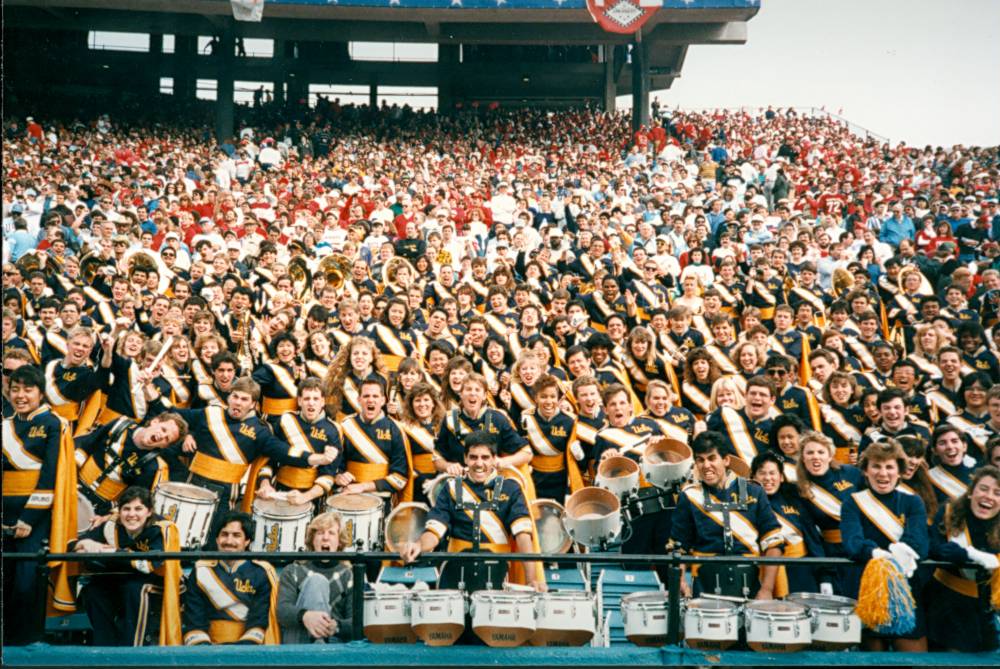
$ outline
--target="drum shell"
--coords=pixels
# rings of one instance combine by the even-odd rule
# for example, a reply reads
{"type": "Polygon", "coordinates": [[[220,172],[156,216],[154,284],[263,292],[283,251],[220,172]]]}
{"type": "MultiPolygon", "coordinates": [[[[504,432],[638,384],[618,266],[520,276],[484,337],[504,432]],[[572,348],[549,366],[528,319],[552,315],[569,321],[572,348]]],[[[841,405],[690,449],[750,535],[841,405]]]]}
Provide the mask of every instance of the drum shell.
{"type": "Polygon", "coordinates": [[[633,644],[640,646],[660,647],[666,644],[668,640],[668,608],[667,593],[663,591],[639,592],[623,596],[621,600],[621,614],[626,636],[633,644]]]}
{"type": "Polygon", "coordinates": [[[373,643],[415,643],[416,635],[411,623],[411,595],[409,591],[401,592],[396,591],[388,592],[366,591],[364,595],[364,632],[367,639],[373,643]]]}
{"type": "Polygon", "coordinates": [[[845,597],[832,596],[813,593],[792,593],[786,597],[786,601],[795,602],[806,607],[812,619],[812,647],[821,650],[841,650],[851,648],[861,644],[862,624],[855,611],[856,601],[845,597]]]}
{"type": "Polygon", "coordinates": [[[639,490],[640,482],[640,472],[637,462],[623,456],[614,456],[599,464],[594,481],[595,486],[608,490],[621,498],[633,494],[639,490]],[[619,475],[608,476],[613,471],[619,475]]]}
{"type": "Polygon", "coordinates": [[[489,647],[514,647],[522,645],[532,637],[536,630],[536,616],[535,595],[531,592],[479,591],[472,594],[470,608],[473,632],[489,647]]]}
{"type": "Polygon", "coordinates": [[[544,499],[538,499],[531,502],[530,509],[535,522],[542,553],[567,553],[573,545],[573,540],[569,535],[564,525],[565,511],[563,506],[554,500],[544,499]]]}
{"type": "Polygon", "coordinates": [[[313,515],[313,504],[292,505],[264,500],[255,500],[253,504],[254,534],[251,550],[258,552],[293,552],[305,548],[307,529],[313,515]]]}
{"type": "Polygon", "coordinates": [[[760,652],[793,652],[805,649],[812,643],[812,619],[804,606],[791,602],[771,600],[769,601],[753,601],[746,604],[744,610],[747,644],[752,650],[760,652]]]}
{"type": "Polygon", "coordinates": [[[684,443],[670,439],[662,439],[652,443],[645,449],[640,466],[644,478],[651,484],[661,488],[665,488],[688,477],[693,467],[693,455],[690,448],[684,443]],[[654,455],[661,455],[660,461],[654,462],[654,455]]]}
{"type": "Polygon", "coordinates": [[[533,646],[562,647],[586,645],[593,637],[597,628],[596,598],[591,593],[570,591],[563,592],[553,591],[539,594],[536,600],[536,630],[529,643],[533,646]]]}
{"type": "Polygon", "coordinates": [[[411,624],[416,637],[429,646],[451,646],[458,640],[465,628],[466,599],[463,592],[456,590],[435,590],[437,591],[413,592],[411,599],[411,624]]]}
{"type": "Polygon", "coordinates": [[[390,552],[399,552],[401,542],[396,539],[413,542],[417,541],[424,530],[429,509],[426,504],[414,502],[406,502],[397,505],[387,517],[385,525],[384,540],[386,550],[390,552]]]}
{"type": "Polygon", "coordinates": [[[178,527],[182,548],[200,548],[206,543],[210,529],[210,524],[218,502],[218,495],[212,491],[192,484],[177,482],[164,482],[158,485],[153,495],[154,511],[163,518],[172,522],[178,527]]]}
{"type": "Polygon", "coordinates": [[[382,517],[384,508],[382,499],[378,496],[366,493],[358,494],[339,494],[328,497],[326,501],[326,510],[338,513],[341,517],[345,528],[352,537],[352,545],[343,547],[345,552],[358,550],[367,551],[379,550],[381,546],[382,517]]]}
{"type": "Polygon", "coordinates": [[[603,541],[609,543],[619,539],[622,529],[620,501],[612,492],[596,487],[580,489],[571,496],[566,505],[566,515],[563,521],[567,532],[574,541],[593,548],[600,547],[603,541]]]}
{"type": "Polygon", "coordinates": [[[698,598],[685,600],[682,610],[682,618],[685,642],[688,647],[704,650],[724,650],[729,648],[739,640],[740,608],[735,603],[719,600],[698,598]]]}

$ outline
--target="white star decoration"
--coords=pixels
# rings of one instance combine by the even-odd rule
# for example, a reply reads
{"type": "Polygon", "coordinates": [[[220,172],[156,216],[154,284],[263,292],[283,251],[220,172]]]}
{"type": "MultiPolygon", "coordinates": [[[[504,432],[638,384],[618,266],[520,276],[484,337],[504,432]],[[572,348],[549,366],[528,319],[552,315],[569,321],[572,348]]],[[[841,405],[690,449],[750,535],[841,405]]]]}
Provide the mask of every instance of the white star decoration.
{"type": "Polygon", "coordinates": [[[451,6],[454,7],[462,7],[462,0],[451,0],[451,6]]]}

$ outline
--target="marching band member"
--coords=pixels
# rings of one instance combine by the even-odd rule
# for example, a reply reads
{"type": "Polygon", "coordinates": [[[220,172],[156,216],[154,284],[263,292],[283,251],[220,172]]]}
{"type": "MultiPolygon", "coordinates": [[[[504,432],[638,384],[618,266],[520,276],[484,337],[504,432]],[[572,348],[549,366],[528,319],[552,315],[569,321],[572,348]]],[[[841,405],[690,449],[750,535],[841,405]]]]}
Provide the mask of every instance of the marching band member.
{"type": "MultiPolygon", "coordinates": [[[[58,553],[66,551],[68,542],[76,537],[76,497],[72,489],[77,477],[69,424],[44,403],[46,379],[36,366],[25,365],[14,370],[9,379],[9,392],[15,416],[3,420],[3,551],[8,552],[39,552],[47,542],[49,551],[58,553]]],[[[35,629],[39,619],[39,607],[47,606],[36,591],[37,566],[30,561],[20,561],[4,569],[4,611],[19,613],[6,616],[3,628],[4,644],[22,644],[37,638],[41,631],[35,629]]],[[[57,611],[70,612],[75,608],[64,565],[55,565],[54,590],[49,590],[50,605],[57,611]]]]}
{"type": "MultiPolygon", "coordinates": [[[[763,452],[756,457],[751,466],[751,478],[762,486],[771,508],[782,529],[784,541],[782,554],[786,557],[824,557],[822,542],[817,530],[796,491],[785,478],[785,464],[774,452],[763,452]]],[[[815,571],[812,567],[787,565],[780,567],[777,576],[775,595],[800,592],[817,592],[819,588],[815,571]]]]}
{"type": "Polygon", "coordinates": [[[259,454],[281,463],[303,468],[329,464],[339,455],[332,444],[322,453],[293,453],[288,444],[277,439],[266,424],[258,418],[254,410],[260,394],[259,386],[250,377],[243,377],[234,382],[225,407],[211,406],[201,409],[177,410],[178,414],[188,423],[189,431],[182,449],[186,453],[193,453],[189,469],[188,482],[216,492],[221,502],[217,515],[227,508],[234,508],[238,501],[240,483],[259,454]]]}
{"type": "Polygon", "coordinates": [[[142,559],[138,554],[154,551],[180,551],[180,537],[175,525],[154,515],[150,489],[139,484],[124,489],[118,499],[118,511],[116,516],[93,528],[75,543],[74,551],[88,553],[125,552],[136,553],[137,557],[128,562],[114,561],[88,561],[85,565],[90,577],[80,596],[93,630],[94,645],[101,646],[179,645],[181,641],[180,596],[181,567],[177,560],[166,561],[142,559]]]}
{"type": "Polygon", "coordinates": [[[933,459],[936,464],[927,472],[939,502],[943,503],[947,501],[956,499],[966,492],[973,476],[975,460],[967,455],[967,445],[959,428],[948,423],[937,426],[929,440],[932,449],[933,459]]]}
{"type": "Polygon", "coordinates": [[[101,366],[95,369],[90,361],[95,342],[95,335],[91,329],[80,326],[71,330],[67,336],[67,355],[61,360],[52,360],[45,366],[45,397],[53,412],[75,425],[76,434],[86,431],[96,420],[100,407],[100,395],[98,389],[103,385],[108,371],[107,367],[101,366]]]}
{"type": "MultiPolygon", "coordinates": [[[[864,563],[876,558],[892,559],[908,579],[913,595],[919,595],[920,587],[916,561],[927,557],[929,546],[926,512],[920,497],[897,490],[901,472],[906,469],[906,458],[897,441],[887,440],[873,444],[863,452],[859,463],[866,481],[866,487],[847,495],[843,502],[841,527],[844,553],[855,562],[864,563]]],[[[862,643],[867,650],[882,651],[891,643],[896,651],[923,652],[927,650],[926,628],[923,608],[918,597],[915,610],[916,621],[910,632],[882,633],[868,629],[862,643]]],[[[846,596],[857,599],[861,576],[860,568],[849,568],[843,583],[846,596]]]]}
{"type": "Polygon", "coordinates": [[[236,378],[239,365],[236,355],[225,349],[215,354],[210,361],[211,376],[208,383],[199,383],[196,396],[192,399],[190,408],[197,409],[209,406],[227,407],[228,397],[236,378]]]}
{"type": "MultiPolygon", "coordinates": [[[[801,435],[807,429],[799,418],[792,414],[783,414],[773,419],[770,435],[770,452],[779,460],[783,483],[796,484],[798,479],[797,468],[799,457],[801,435]]],[[[763,453],[757,455],[758,459],[763,453]]]]}
{"type": "Polygon", "coordinates": [[[959,406],[961,411],[947,416],[946,421],[960,429],[969,447],[969,455],[979,463],[984,461],[986,445],[991,435],[991,431],[987,425],[991,418],[989,407],[988,394],[993,384],[988,375],[982,372],[975,372],[964,376],[959,393],[959,406]]]}
{"type": "Polygon", "coordinates": [[[363,381],[375,377],[386,380],[386,369],[373,341],[369,337],[355,336],[346,345],[341,348],[329,369],[325,382],[325,395],[327,399],[327,412],[331,417],[340,420],[345,416],[361,411],[360,388],[363,381]]]}
{"type": "Polygon", "coordinates": [[[823,402],[820,406],[823,423],[822,433],[833,440],[836,450],[836,460],[843,464],[856,464],[858,453],[858,447],[861,441],[866,424],[864,411],[857,399],[859,389],[854,376],[838,371],[830,374],[825,383],[822,392],[823,402]]]}
{"type": "Polygon", "coordinates": [[[683,380],[680,385],[680,394],[683,407],[691,412],[700,420],[704,419],[710,412],[710,400],[712,385],[720,376],[721,372],[713,357],[703,347],[697,347],[688,352],[684,360],[683,370],[683,380]]]}
{"type": "Polygon", "coordinates": [[[562,503],[566,496],[583,487],[578,463],[586,458],[576,435],[576,418],[560,409],[562,390],[558,379],[550,375],[543,375],[531,387],[535,406],[522,414],[521,423],[533,452],[531,463],[532,476],[537,497],[551,499],[562,503]]]}
{"type": "Polygon", "coordinates": [[[930,644],[937,649],[964,652],[996,651],[998,643],[993,610],[998,596],[997,573],[1000,562],[1000,471],[994,466],[984,466],[975,472],[967,491],[942,507],[931,526],[930,537],[930,558],[950,562],[955,566],[936,569],[925,593],[925,600],[930,604],[927,608],[928,635],[930,644]],[[966,567],[970,563],[975,564],[977,568],[966,567]]]}
{"type": "MultiPolygon", "coordinates": [[[[478,544],[479,550],[492,553],[538,553],[536,532],[524,491],[517,479],[504,477],[500,472],[496,433],[476,429],[464,436],[464,474],[456,474],[440,492],[427,520],[426,528],[417,542],[405,544],[400,548],[400,556],[406,564],[414,562],[421,553],[432,551],[447,537],[448,541],[447,551],[454,552],[469,550],[478,544]],[[487,507],[469,511],[464,505],[468,503],[483,505],[485,499],[487,507]],[[473,536],[478,524],[480,537],[473,536]],[[479,524],[474,518],[479,513],[479,524]]],[[[526,584],[541,592],[547,590],[543,571],[535,563],[524,563],[526,584]]],[[[454,566],[446,578],[453,583],[455,579],[454,566]]],[[[502,574],[495,582],[503,582],[502,574]]]]}
{"type": "MultiPolygon", "coordinates": [[[[794,376],[792,372],[793,364],[791,359],[786,355],[771,354],[766,361],[765,366],[767,377],[775,383],[777,388],[776,408],[783,414],[794,414],[813,429],[819,431],[822,426],[820,411],[817,401],[809,389],[792,383],[794,376]]],[[[776,311],[776,322],[780,321],[781,308],[776,311]]]]}
{"type": "MultiPolygon", "coordinates": [[[[331,494],[335,478],[343,469],[343,451],[339,429],[326,415],[322,381],[315,377],[308,377],[298,386],[297,397],[298,412],[284,413],[277,421],[275,436],[290,446],[289,454],[296,456],[325,453],[328,448],[336,449],[337,455],[332,462],[314,467],[301,467],[287,464],[279,466],[276,472],[270,464],[261,464],[257,477],[256,496],[262,499],[272,499],[276,491],[287,491],[287,502],[294,505],[304,504],[331,494]]],[[[244,507],[249,507],[252,496],[248,494],[244,496],[244,507]]]]}
{"type": "Polygon", "coordinates": [[[2,358],[3,369],[2,382],[2,393],[0,397],[2,400],[2,419],[12,418],[15,414],[15,411],[11,402],[10,403],[9,383],[10,376],[16,369],[25,365],[32,365],[34,360],[30,353],[25,349],[13,348],[4,348],[2,358]]]}
{"type": "Polygon", "coordinates": [[[367,334],[375,343],[379,356],[383,361],[387,370],[391,372],[395,372],[403,358],[413,356],[417,350],[417,338],[411,327],[411,310],[404,299],[390,299],[383,313],[377,322],[368,328],[367,334]]]}
{"type": "Polygon", "coordinates": [[[168,463],[161,456],[165,449],[181,442],[188,435],[187,423],[175,413],[161,413],[143,425],[123,416],[75,439],[75,460],[79,469],[78,490],[94,507],[94,511],[99,517],[110,515],[113,505],[118,504],[120,495],[129,487],[140,487],[151,491],[160,481],[169,479],[168,463]]]}
{"type": "Polygon", "coordinates": [[[258,365],[253,371],[252,378],[261,387],[261,411],[263,416],[272,426],[279,421],[281,416],[287,413],[295,413],[297,409],[297,385],[304,377],[304,369],[297,357],[297,343],[295,338],[290,332],[282,332],[270,340],[269,351],[270,361],[258,365]]]}
{"type": "Polygon", "coordinates": [[[409,441],[412,458],[412,484],[414,501],[428,503],[425,487],[438,473],[434,462],[441,457],[436,451],[435,440],[445,416],[445,408],[436,390],[429,383],[417,382],[402,399],[402,412],[398,423],[409,441]]]}
{"type": "MultiPolygon", "coordinates": [[[[698,482],[686,485],[679,494],[669,536],[675,546],[694,555],[714,555],[731,553],[750,555],[780,556],[785,540],[779,523],[760,484],[740,478],[728,469],[732,452],[723,434],[709,430],[696,436],[692,443],[698,482]],[[728,519],[721,511],[713,510],[710,505],[741,498],[740,490],[745,491],[746,509],[728,513],[728,519]],[[724,528],[727,524],[734,540],[732,547],[727,547],[724,528]]],[[[744,585],[755,599],[773,599],[778,567],[770,565],[762,568],[759,577],[747,571],[736,575],[737,582],[746,577],[744,585]]],[[[713,582],[707,577],[707,565],[700,565],[695,576],[695,593],[714,592],[713,582]]],[[[692,596],[690,587],[683,578],[681,588],[684,596],[692,596]]]]}
{"type": "MultiPolygon", "coordinates": [[[[843,465],[835,459],[835,450],[832,440],[816,432],[807,432],[801,436],[796,486],[813,523],[819,528],[823,543],[823,551],[829,557],[845,557],[841,527],[842,504],[849,495],[861,487],[862,475],[858,469],[850,465],[843,465]]],[[[834,589],[843,593],[843,574],[841,573],[834,589]]]]}
{"type": "Polygon", "coordinates": [[[859,452],[863,452],[866,447],[874,442],[905,435],[914,435],[930,442],[930,430],[928,426],[920,422],[908,418],[904,391],[897,388],[889,388],[879,393],[877,401],[880,421],[865,433],[859,446],[859,452]]]}
{"type": "Polygon", "coordinates": [[[594,453],[597,435],[608,424],[601,396],[600,383],[592,376],[581,376],[572,383],[572,397],[575,402],[577,419],[576,429],[578,438],[585,456],[585,464],[581,463],[581,470],[586,481],[592,481],[595,467],[594,453]]]}
{"type": "Polygon", "coordinates": [[[749,464],[759,451],[768,450],[770,439],[771,419],[770,414],[775,398],[774,387],[770,379],[760,376],[756,376],[747,381],[744,408],[738,410],[727,406],[721,406],[706,417],[707,429],[725,434],[729,437],[735,449],[735,457],[739,457],[749,464]]]}
{"type": "Polygon", "coordinates": [[[397,422],[387,417],[383,411],[386,402],[385,389],[382,381],[376,377],[369,377],[361,382],[359,395],[360,411],[349,416],[339,423],[343,442],[345,470],[336,476],[335,483],[348,493],[376,492],[397,494],[399,501],[410,501],[410,484],[412,468],[410,450],[407,439],[397,422]]]}
{"type": "MultiPolygon", "coordinates": [[[[220,644],[241,644],[258,645],[279,643],[280,632],[276,618],[276,603],[278,591],[278,579],[273,567],[268,562],[238,559],[198,560],[187,579],[183,599],[183,645],[220,644]]],[[[213,538],[220,552],[240,553],[248,550],[254,533],[254,522],[248,514],[228,510],[219,517],[217,532],[213,538]]]]}

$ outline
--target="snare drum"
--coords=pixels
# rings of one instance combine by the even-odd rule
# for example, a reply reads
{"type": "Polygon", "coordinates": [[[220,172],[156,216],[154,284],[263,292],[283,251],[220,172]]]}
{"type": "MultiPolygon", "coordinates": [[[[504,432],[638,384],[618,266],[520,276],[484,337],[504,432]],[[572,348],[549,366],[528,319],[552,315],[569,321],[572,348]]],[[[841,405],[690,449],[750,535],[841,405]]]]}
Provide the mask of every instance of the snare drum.
{"type": "Polygon", "coordinates": [[[613,456],[599,463],[596,475],[594,480],[595,486],[609,490],[620,498],[636,493],[639,489],[640,483],[640,472],[638,464],[629,458],[622,456],[613,456]]]}
{"type": "Polygon", "coordinates": [[[653,485],[660,488],[666,488],[688,477],[693,467],[693,456],[690,447],[685,443],[669,438],[660,438],[647,446],[641,459],[641,470],[646,480],[653,485]]]}
{"type": "Polygon", "coordinates": [[[218,495],[212,491],[192,484],[179,482],[163,482],[157,486],[153,499],[154,511],[163,518],[171,521],[177,526],[183,548],[201,548],[207,540],[210,529],[210,524],[218,502],[218,495]]]}
{"type": "Polygon", "coordinates": [[[568,591],[553,591],[539,594],[536,600],[536,630],[530,641],[531,646],[582,646],[589,642],[597,631],[597,618],[595,595],[586,592],[568,591]]]}
{"type": "Polygon", "coordinates": [[[411,593],[407,591],[365,591],[364,596],[364,632],[367,639],[373,643],[414,643],[417,637],[411,624],[411,593]]]}
{"type": "Polygon", "coordinates": [[[794,593],[786,596],[786,601],[796,603],[806,607],[812,619],[812,647],[823,650],[842,650],[859,645],[861,641],[862,624],[855,612],[856,600],[844,597],[814,593],[794,593]]]}
{"type": "Polygon", "coordinates": [[[484,590],[472,594],[470,609],[473,632],[489,647],[513,647],[522,645],[534,635],[536,628],[535,594],[531,592],[513,592],[484,590]]]}
{"type": "Polygon", "coordinates": [[[338,513],[341,517],[347,532],[351,534],[352,539],[350,548],[345,546],[343,550],[348,551],[358,550],[365,551],[380,550],[382,541],[381,530],[383,511],[383,500],[379,496],[366,493],[342,493],[328,497],[326,503],[327,509],[338,513]]]}
{"type": "Polygon", "coordinates": [[[618,497],[610,491],[596,487],[586,487],[572,494],[566,504],[566,512],[563,522],[568,535],[575,541],[591,548],[600,548],[618,540],[622,532],[621,507],[618,497]]]}
{"type": "Polygon", "coordinates": [[[434,590],[432,591],[416,591],[411,593],[411,624],[416,637],[429,646],[449,646],[454,644],[465,630],[466,601],[464,593],[459,590],[434,590]]]}
{"type": "Polygon", "coordinates": [[[429,509],[426,504],[411,502],[398,504],[387,517],[385,526],[384,539],[387,552],[398,552],[403,545],[417,542],[424,531],[429,509]]]}
{"type": "Polygon", "coordinates": [[[812,640],[811,630],[812,622],[805,606],[792,602],[775,600],[749,601],[744,608],[747,642],[751,649],[760,652],[792,652],[801,650],[809,646],[812,640]]]}
{"type": "Polygon", "coordinates": [[[703,598],[684,600],[682,609],[684,635],[687,647],[704,650],[726,650],[738,641],[740,608],[736,603],[722,600],[703,598]]]}
{"type": "Polygon", "coordinates": [[[255,499],[252,506],[255,525],[254,537],[251,547],[254,552],[291,552],[298,551],[306,547],[306,531],[313,514],[313,504],[291,505],[284,501],[255,499]]]}
{"type": "Polygon", "coordinates": [[[667,593],[663,591],[651,591],[649,592],[638,592],[626,595],[621,598],[621,614],[626,636],[633,644],[640,646],[651,646],[656,647],[666,645],[668,637],[668,608],[667,593]]]}

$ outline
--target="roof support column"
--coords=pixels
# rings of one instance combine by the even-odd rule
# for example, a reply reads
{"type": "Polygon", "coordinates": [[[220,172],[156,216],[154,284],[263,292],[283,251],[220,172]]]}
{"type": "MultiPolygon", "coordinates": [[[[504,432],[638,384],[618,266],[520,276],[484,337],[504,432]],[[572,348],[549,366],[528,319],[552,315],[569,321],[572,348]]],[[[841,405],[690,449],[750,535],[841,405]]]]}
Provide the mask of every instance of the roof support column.
{"type": "Polygon", "coordinates": [[[611,44],[606,44],[602,46],[604,54],[603,108],[605,112],[614,112],[616,107],[615,57],[615,46],[611,44]]]}
{"type": "Polygon", "coordinates": [[[632,50],[632,129],[637,132],[641,126],[649,124],[649,108],[650,78],[647,45],[641,40],[641,29],[636,35],[632,50]]]}
{"type": "Polygon", "coordinates": [[[226,17],[225,26],[220,36],[216,54],[218,61],[217,92],[215,121],[216,139],[221,143],[231,138],[234,132],[234,61],[235,39],[233,25],[233,19],[226,17]]]}

